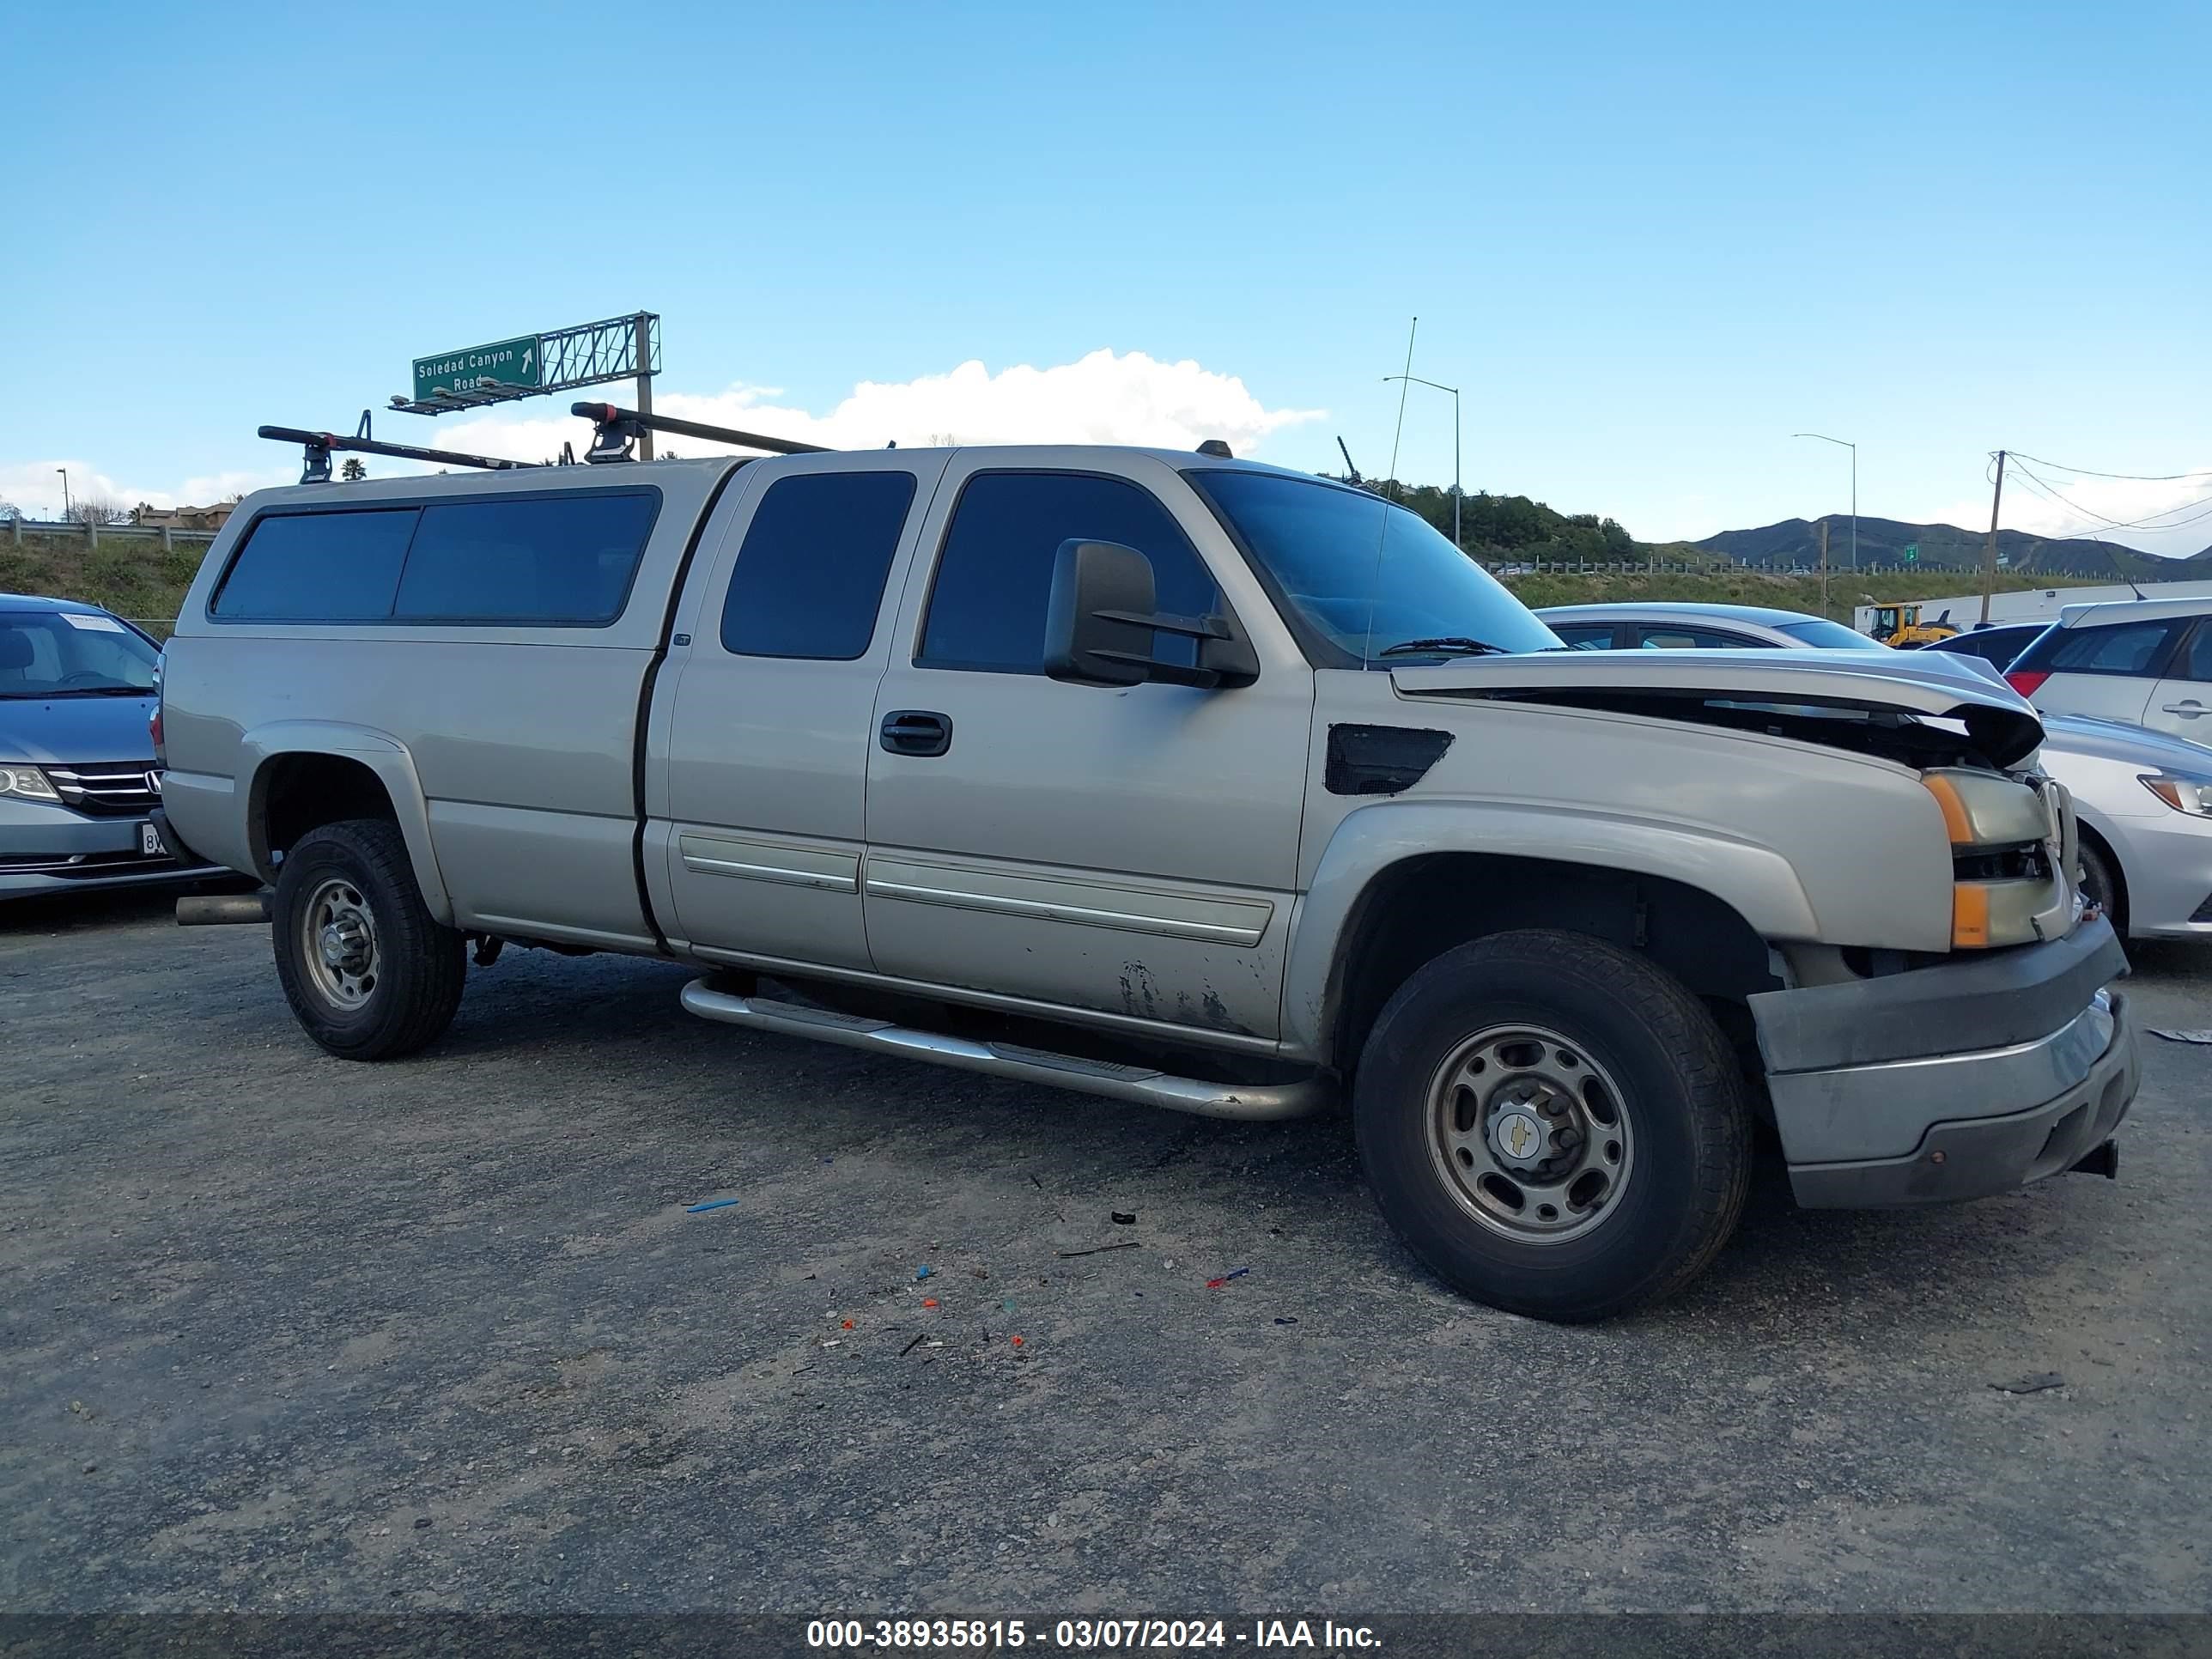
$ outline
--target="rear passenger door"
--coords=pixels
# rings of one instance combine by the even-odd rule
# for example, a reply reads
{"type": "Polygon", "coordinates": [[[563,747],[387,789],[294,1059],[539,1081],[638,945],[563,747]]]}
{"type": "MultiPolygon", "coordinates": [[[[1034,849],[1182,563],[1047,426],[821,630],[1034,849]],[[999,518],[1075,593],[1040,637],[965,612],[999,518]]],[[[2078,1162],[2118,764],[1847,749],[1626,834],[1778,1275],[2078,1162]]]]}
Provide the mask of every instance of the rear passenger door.
{"type": "Polygon", "coordinates": [[[2212,618],[2199,619],[2165,672],[2168,677],[2154,683],[2143,718],[2143,724],[2203,744],[2212,745],[2212,618]]]}
{"type": "Polygon", "coordinates": [[[757,465],[701,557],[672,650],[672,690],[658,699],[648,754],[648,870],[666,883],[672,936],[703,954],[865,969],[872,964],[859,893],[872,713],[889,648],[890,627],[879,617],[918,523],[945,465],[943,455],[915,460],[889,452],[805,457],[757,465]]]}

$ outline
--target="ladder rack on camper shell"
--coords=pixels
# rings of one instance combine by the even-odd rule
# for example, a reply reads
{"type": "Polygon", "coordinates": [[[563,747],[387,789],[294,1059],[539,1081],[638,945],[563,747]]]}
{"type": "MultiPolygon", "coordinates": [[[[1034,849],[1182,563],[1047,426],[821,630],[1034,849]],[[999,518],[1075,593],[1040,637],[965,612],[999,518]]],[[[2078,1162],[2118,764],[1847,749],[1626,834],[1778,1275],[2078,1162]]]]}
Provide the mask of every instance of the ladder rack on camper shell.
{"type": "Polygon", "coordinates": [[[632,445],[642,432],[662,432],[738,445],[774,453],[792,454],[830,453],[829,447],[714,426],[590,401],[579,401],[571,405],[571,414],[592,421],[595,428],[593,443],[584,459],[593,464],[632,460],[632,445]]]}
{"type": "MultiPolygon", "coordinates": [[[[642,432],[665,432],[784,454],[828,453],[826,447],[634,410],[611,404],[578,401],[570,411],[595,423],[593,442],[585,459],[592,463],[633,461],[635,441],[642,432]]],[[[370,416],[364,410],[359,428],[353,436],[264,424],[257,429],[261,438],[303,445],[302,484],[331,483],[331,457],[334,452],[367,453],[441,465],[500,471],[573,464],[573,453],[566,443],[559,462],[532,463],[379,441],[370,436],[370,416]]]]}
{"type": "MultiPolygon", "coordinates": [[[[571,404],[571,413],[594,423],[593,440],[584,460],[594,464],[631,462],[638,437],[648,432],[684,435],[779,454],[832,453],[831,447],[632,410],[599,402],[580,401],[571,404]]],[[[573,463],[573,453],[566,443],[557,463],[531,463],[382,441],[370,437],[370,412],[364,410],[357,433],[351,436],[264,424],[257,430],[262,438],[303,445],[302,484],[331,483],[331,456],[334,451],[368,453],[436,464],[504,471],[573,463]]],[[[1197,446],[1197,453],[1231,459],[1231,451],[1224,441],[1211,438],[1197,446]]]]}
{"type": "Polygon", "coordinates": [[[375,441],[363,434],[351,436],[264,424],[257,429],[258,437],[303,445],[302,484],[331,482],[331,457],[334,450],[368,453],[421,461],[495,470],[520,470],[530,464],[505,459],[375,441]]]}

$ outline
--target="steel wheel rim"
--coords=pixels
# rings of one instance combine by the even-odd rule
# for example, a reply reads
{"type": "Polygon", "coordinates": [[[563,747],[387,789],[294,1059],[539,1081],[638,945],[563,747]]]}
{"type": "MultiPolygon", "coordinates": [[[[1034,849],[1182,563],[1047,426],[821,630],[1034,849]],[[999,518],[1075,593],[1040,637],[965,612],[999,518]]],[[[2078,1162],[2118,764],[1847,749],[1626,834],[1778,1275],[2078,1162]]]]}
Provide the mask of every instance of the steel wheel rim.
{"type": "Polygon", "coordinates": [[[349,1012],[366,1005],[380,979],[380,955],[374,914],[357,885],[347,878],[333,878],[321,882],[310,894],[301,913],[300,957],[318,994],[333,1006],[349,1012]]]}
{"type": "Polygon", "coordinates": [[[1617,1209],[1632,1174],[1636,1146],[1624,1094],[1612,1073],[1580,1043],[1546,1027],[1519,1024],[1485,1028],[1459,1043],[1437,1070],[1429,1091],[1425,1127],[1433,1164],[1447,1190],[1462,1210],[1486,1228],[1518,1243],[1560,1244],[1588,1233],[1617,1209]]]}

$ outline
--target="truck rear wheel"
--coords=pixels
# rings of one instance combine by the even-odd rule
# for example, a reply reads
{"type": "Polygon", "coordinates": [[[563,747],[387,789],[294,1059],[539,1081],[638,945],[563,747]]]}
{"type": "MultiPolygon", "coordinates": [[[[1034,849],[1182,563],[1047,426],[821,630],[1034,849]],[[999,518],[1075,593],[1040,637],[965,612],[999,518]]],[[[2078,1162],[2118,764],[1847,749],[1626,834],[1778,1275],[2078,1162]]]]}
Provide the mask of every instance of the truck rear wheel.
{"type": "Polygon", "coordinates": [[[1382,1011],[1362,1053],[1353,1094],[1354,1129],[1381,1212],[1415,1255],[1458,1291],[1508,1311],[1560,1322],[1601,1320],[1663,1297],[1696,1277],[1726,1241],[1739,1218],[1748,1181],[1751,1117],[1735,1057],[1711,1014],[1680,982],[1630,951],[1586,936],[1533,929],[1496,935],[1451,950],[1417,971],[1382,1011]]]}
{"type": "Polygon", "coordinates": [[[287,854],[280,867],[271,908],[272,939],[280,981],[296,1019],[318,1044],[337,1057],[366,1061],[394,1058],[416,1052],[445,1031],[459,1004],[465,975],[465,935],[434,921],[425,908],[398,826],[383,819],[356,819],[327,824],[307,833],[287,854]]]}

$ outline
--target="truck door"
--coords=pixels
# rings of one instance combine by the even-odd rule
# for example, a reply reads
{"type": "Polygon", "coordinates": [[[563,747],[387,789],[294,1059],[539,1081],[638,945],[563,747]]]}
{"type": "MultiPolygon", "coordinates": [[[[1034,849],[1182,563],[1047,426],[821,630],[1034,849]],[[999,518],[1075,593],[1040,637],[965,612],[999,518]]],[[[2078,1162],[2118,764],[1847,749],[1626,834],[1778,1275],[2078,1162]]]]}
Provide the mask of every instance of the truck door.
{"type": "Polygon", "coordinates": [[[956,453],[932,507],[906,586],[868,745],[866,923],[876,967],[886,975],[1091,1012],[1097,1023],[1137,1032],[1203,1034],[1231,1042],[1276,1037],[1315,685],[1311,671],[1225,533],[1173,467],[1150,457],[1074,452],[970,451],[956,453]],[[1041,666],[1050,573],[1059,545],[1073,536],[1135,546],[1152,561],[1163,611],[1201,615],[1224,605],[1251,639],[1263,665],[1256,683],[1222,691],[1157,684],[1108,689],[1048,680],[1041,666]]]}
{"type": "Polygon", "coordinates": [[[871,719],[890,641],[884,598],[896,605],[896,581],[945,459],[890,452],[798,457],[761,465],[708,536],[684,605],[663,681],[674,690],[659,702],[648,746],[647,867],[665,878],[675,934],[698,951],[862,969],[871,966],[860,894],[871,719]]]}

